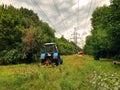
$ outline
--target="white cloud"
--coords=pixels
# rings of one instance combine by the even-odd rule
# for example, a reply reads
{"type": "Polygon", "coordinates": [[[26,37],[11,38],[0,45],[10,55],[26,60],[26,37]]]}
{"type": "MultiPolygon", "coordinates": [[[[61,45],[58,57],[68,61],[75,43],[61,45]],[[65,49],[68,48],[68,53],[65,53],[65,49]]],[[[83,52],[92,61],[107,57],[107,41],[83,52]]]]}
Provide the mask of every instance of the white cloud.
{"type": "Polygon", "coordinates": [[[2,3],[9,5],[11,4],[16,7],[19,8],[22,6],[23,7],[34,10],[42,20],[48,22],[56,31],[56,35],[58,36],[63,35],[68,39],[72,38],[71,37],[71,35],[74,31],[74,26],[75,28],[78,24],[77,32],[80,34],[82,33],[81,37],[84,44],[85,38],[89,33],[90,35],[91,25],[90,18],[93,11],[97,6],[101,6],[105,4],[108,5],[110,4],[110,1],[108,0],[79,0],[79,4],[78,5],[78,0],[1,0],[0,3],[0,4],[4,4],[2,3]],[[79,11],[78,9],[79,6],[79,11]]]}

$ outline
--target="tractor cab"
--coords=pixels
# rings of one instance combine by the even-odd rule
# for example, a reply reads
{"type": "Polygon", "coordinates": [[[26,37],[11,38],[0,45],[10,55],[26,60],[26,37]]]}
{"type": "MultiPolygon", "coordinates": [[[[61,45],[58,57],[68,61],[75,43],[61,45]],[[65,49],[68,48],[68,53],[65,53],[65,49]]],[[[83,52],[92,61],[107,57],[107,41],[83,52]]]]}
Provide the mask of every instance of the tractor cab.
{"type": "Polygon", "coordinates": [[[53,64],[57,65],[62,64],[63,61],[62,60],[60,56],[60,54],[57,47],[56,43],[45,43],[44,46],[44,51],[45,52],[41,53],[40,57],[41,61],[41,64],[47,65],[55,63],[53,64]]]}
{"type": "Polygon", "coordinates": [[[54,43],[47,43],[45,44],[44,45],[46,54],[47,53],[51,53],[58,52],[57,45],[54,43]]]}

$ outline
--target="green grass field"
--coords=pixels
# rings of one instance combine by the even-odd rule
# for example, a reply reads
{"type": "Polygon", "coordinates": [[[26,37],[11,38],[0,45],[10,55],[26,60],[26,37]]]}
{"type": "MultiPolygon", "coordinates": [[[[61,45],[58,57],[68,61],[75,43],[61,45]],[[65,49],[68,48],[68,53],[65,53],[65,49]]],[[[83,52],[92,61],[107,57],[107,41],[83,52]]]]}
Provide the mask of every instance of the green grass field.
{"type": "Polygon", "coordinates": [[[71,55],[69,56],[64,56],[62,57],[64,61],[63,65],[58,65],[60,66],[49,68],[51,67],[41,67],[40,64],[24,64],[14,65],[4,66],[0,66],[0,90],[120,90],[120,65],[114,65],[111,60],[106,60],[108,59],[98,61],[92,60],[94,59],[90,56],[84,55],[85,56],[71,55]]]}

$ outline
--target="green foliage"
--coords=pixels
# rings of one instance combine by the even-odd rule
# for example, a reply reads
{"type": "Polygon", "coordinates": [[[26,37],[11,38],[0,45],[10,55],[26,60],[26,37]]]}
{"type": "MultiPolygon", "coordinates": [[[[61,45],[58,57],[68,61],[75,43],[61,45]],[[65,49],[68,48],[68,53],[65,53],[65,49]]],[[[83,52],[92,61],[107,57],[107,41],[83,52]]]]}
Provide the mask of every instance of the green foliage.
{"type": "MultiPolygon", "coordinates": [[[[28,9],[22,7],[19,9],[17,9],[10,5],[10,6],[5,5],[1,5],[0,8],[0,58],[3,58],[5,62],[5,63],[9,64],[14,63],[19,63],[19,62],[21,59],[25,61],[23,62],[29,62],[38,61],[39,59],[39,57],[35,57],[35,56],[39,56],[40,53],[43,49],[43,44],[45,43],[54,42],[58,43],[60,47],[60,52],[61,50],[62,54],[72,54],[76,52],[75,50],[76,45],[64,39],[57,39],[54,34],[55,30],[50,27],[47,23],[42,21],[43,20],[39,20],[39,18],[32,10],[28,10],[28,9]],[[18,53],[18,57],[17,55],[18,53]],[[24,56],[26,57],[23,57],[24,56]]],[[[76,48],[79,49],[79,47],[76,48]]]]}
{"type": "Polygon", "coordinates": [[[0,46],[0,50],[9,49],[12,47],[14,48],[15,47],[17,42],[21,42],[22,32],[23,32],[23,28],[20,23],[20,18],[18,10],[11,6],[7,6],[9,7],[3,5],[2,7],[1,5],[0,11],[2,12],[0,20],[0,39],[1,43],[0,46]],[[4,45],[3,47],[1,46],[4,45]]]}
{"type": "Polygon", "coordinates": [[[87,54],[92,55],[93,53],[93,44],[92,46],[93,42],[93,38],[92,40],[93,37],[92,36],[88,36],[86,39],[86,43],[84,47],[84,52],[87,54]]]}
{"type": "Polygon", "coordinates": [[[112,58],[115,60],[116,60],[120,61],[120,55],[116,55],[112,58]]]}
{"type": "Polygon", "coordinates": [[[120,46],[119,47],[120,39],[120,24],[119,26],[120,22],[120,9],[119,11],[120,7],[119,0],[111,0],[111,4],[110,6],[106,6],[100,7],[95,10],[92,15],[91,22],[92,20],[92,26],[93,28],[91,32],[93,34],[88,38],[87,38],[85,47],[84,48],[85,52],[89,54],[91,54],[95,57],[101,58],[99,57],[105,57],[110,58],[120,54],[120,50],[119,52],[120,46]]]}
{"type": "Polygon", "coordinates": [[[29,10],[25,8],[21,7],[20,9],[20,13],[22,18],[22,26],[24,26],[26,28],[30,28],[31,26],[38,27],[39,23],[39,22],[43,23],[41,22],[43,21],[39,21],[39,17],[36,15],[38,14],[36,14],[31,10],[29,10]]]}
{"type": "Polygon", "coordinates": [[[2,53],[3,55],[1,59],[0,60],[1,63],[6,64],[16,64],[22,62],[20,60],[24,59],[25,58],[24,54],[20,51],[19,51],[16,49],[12,49],[10,50],[3,50],[2,53]]]}
{"type": "Polygon", "coordinates": [[[47,42],[51,42],[55,37],[54,35],[54,31],[48,24],[43,22],[38,18],[37,14],[36,14],[31,10],[30,10],[23,8],[17,9],[12,6],[11,6],[4,5],[0,6],[0,13],[1,11],[0,20],[0,53],[0,57],[3,57],[3,53],[5,50],[6,54],[5,56],[4,54],[4,61],[7,63],[14,63],[15,58],[17,60],[22,58],[16,57],[17,53],[14,58],[14,54],[15,54],[14,52],[21,50],[21,53],[24,53],[26,57],[24,57],[24,61],[25,59],[26,61],[29,56],[28,53],[36,54],[41,51],[41,50],[43,43],[47,42]],[[27,29],[29,29],[34,33],[30,36],[32,36],[30,39],[29,35],[26,34],[27,29]],[[29,44],[29,46],[27,42],[25,44],[25,41],[30,41],[29,44]],[[11,60],[6,60],[9,58],[11,60]],[[25,39],[25,37],[29,37],[25,39]],[[30,47],[31,45],[31,48],[28,47],[30,47]],[[12,60],[13,57],[14,59],[12,60]],[[18,48],[19,46],[19,50],[18,48]],[[32,42],[32,45],[31,44],[32,42]],[[23,46],[20,46],[21,45],[23,46]]]}
{"type": "Polygon", "coordinates": [[[80,52],[80,48],[72,42],[67,41],[64,37],[62,37],[56,40],[57,45],[58,43],[58,47],[59,49],[61,54],[64,55],[74,54],[78,52],[79,50],[80,52]]]}
{"type": "Polygon", "coordinates": [[[114,54],[115,52],[118,56],[120,53],[119,48],[120,50],[119,42],[120,44],[120,38],[119,40],[120,36],[120,4],[119,0],[111,0],[111,5],[110,6],[111,10],[110,11],[111,15],[109,16],[110,20],[109,19],[109,24],[108,24],[110,28],[108,33],[111,43],[111,48],[113,48],[114,54]]]}
{"type": "Polygon", "coordinates": [[[110,39],[109,41],[108,36],[107,32],[108,34],[107,20],[108,19],[106,19],[109,14],[109,8],[106,6],[102,6],[104,7],[97,8],[92,15],[93,16],[91,20],[92,20],[92,27],[93,25],[92,35],[87,38],[85,47],[84,48],[85,52],[89,54],[92,54],[95,58],[99,59],[99,57],[104,56],[108,56],[106,55],[102,55],[103,53],[105,54],[105,51],[109,50],[109,43],[110,39]]]}

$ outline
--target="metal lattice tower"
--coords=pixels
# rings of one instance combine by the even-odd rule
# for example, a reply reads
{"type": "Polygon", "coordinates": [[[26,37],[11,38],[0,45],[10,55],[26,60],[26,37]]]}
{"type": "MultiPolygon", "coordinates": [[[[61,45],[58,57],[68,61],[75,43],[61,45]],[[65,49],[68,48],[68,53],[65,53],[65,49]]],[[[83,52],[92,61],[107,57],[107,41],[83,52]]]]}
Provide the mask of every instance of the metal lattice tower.
{"type": "Polygon", "coordinates": [[[77,46],[78,44],[78,39],[80,39],[79,34],[77,32],[77,28],[75,26],[73,34],[71,34],[72,38],[70,38],[74,40],[73,41],[77,46]]]}
{"type": "Polygon", "coordinates": [[[79,34],[77,32],[79,21],[79,0],[78,0],[78,4],[77,15],[77,19],[76,17],[77,22],[76,27],[75,26],[74,31],[72,35],[73,35],[73,38],[70,38],[74,40],[73,41],[77,46],[78,44],[78,39],[80,39],[79,34]]]}

